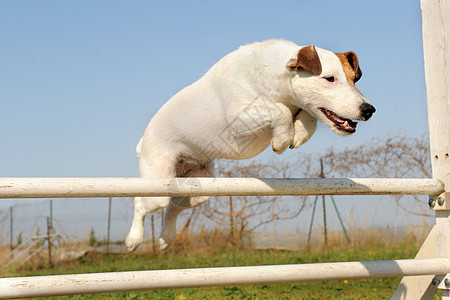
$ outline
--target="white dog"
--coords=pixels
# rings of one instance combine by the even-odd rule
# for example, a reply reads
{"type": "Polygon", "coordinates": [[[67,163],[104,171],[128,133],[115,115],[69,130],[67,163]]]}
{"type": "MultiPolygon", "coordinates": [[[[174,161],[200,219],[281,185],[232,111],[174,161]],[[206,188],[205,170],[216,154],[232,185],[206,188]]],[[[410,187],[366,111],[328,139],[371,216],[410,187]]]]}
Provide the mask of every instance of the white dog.
{"type": "MultiPolygon", "coordinates": [[[[243,46],[222,58],[200,79],[173,96],[157,113],[151,120],[137,147],[141,177],[163,178],[184,177],[213,177],[213,159],[244,159],[254,157],[271,145],[274,152],[281,154],[288,148],[297,148],[308,140],[316,129],[318,119],[338,135],[345,136],[355,132],[357,124],[354,120],[368,120],[376,110],[355,87],[355,82],[362,76],[355,53],[351,52],[337,54],[314,46],[301,47],[291,42],[282,40],[270,40],[243,46]]],[[[163,229],[159,241],[161,250],[165,249],[175,240],[177,215],[184,209],[193,207],[207,201],[211,197],[135,197],[135,210],[131,229],[126,241],[127,250],[133,251],[143,242],[145,214],[167,207],[163,229]]]]}

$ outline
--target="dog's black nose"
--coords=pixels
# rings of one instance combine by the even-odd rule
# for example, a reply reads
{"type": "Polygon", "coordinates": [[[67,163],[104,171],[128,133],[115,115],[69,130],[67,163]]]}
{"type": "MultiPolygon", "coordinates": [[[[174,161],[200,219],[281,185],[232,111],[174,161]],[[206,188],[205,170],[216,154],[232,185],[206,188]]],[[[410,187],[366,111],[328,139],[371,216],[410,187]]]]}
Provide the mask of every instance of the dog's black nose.
{"type": "Polygon", "coordinates": [[[371,117],[376,110],[371,104],[367,103],[363,103],[360,107],[362,117],[366,122],[371,117]]]}

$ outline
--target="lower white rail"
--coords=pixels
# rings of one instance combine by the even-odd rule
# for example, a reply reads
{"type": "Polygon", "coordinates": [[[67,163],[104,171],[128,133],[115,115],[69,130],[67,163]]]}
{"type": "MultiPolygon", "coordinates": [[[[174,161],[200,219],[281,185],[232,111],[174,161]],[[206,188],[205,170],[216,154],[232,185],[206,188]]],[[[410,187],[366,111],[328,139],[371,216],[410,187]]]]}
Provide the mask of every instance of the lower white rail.
{"type": "Polygon", "coordinates": [[[0,198],[62,198],[95,197],[176,196],[204,195],[211,196],[266,195],[326,195],[330,194],[339,195],[397,195],[401,194],[416,195],[438,195],[445,191],[443,183],[435,179],[359,178],[300,178],[284,179],[262,178],[183,178],[161,179],[137,178],[0,178],[0,198]]]}
{"type": "Polygon", "coordinates": [[[50,296],[137,291],[160,289],[205,287],[214,286],[301,282],[319,280],[363,279],[370,278],[425,275],[442,275],[450,272],[450,264],[448,259],[441,258],[437,259],[428,259],[350,262],[260,266],[186,269],[150,271],[141,271],[102,273],[46,276],[11,278],[0,279],[0,299],[22,298],[27,297],[50,296]]]}

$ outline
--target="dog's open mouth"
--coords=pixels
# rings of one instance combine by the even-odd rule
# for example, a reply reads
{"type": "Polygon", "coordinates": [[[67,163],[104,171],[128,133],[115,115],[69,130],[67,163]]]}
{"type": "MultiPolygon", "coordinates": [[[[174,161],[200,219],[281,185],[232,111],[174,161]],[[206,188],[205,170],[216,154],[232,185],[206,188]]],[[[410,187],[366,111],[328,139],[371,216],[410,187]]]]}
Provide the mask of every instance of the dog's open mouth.
{"type": "Polygon", "coordinates": [[[331,121],[332,121],[337,129],[350,133],[355,133],[358,122],[355,122],[349,119],[346,119],[338,116],[338,115],[331,111],[324,108],[319,108],[320,111],[331,121]]]}

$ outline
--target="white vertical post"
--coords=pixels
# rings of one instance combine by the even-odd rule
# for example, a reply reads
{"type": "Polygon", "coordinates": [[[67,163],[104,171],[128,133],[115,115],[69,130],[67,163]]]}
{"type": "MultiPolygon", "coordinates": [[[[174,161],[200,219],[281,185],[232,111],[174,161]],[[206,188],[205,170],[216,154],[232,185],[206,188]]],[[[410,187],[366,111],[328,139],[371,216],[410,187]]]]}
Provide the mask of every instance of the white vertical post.
{"type": "Polygon", "coordinates": [[[450,95],[449,91],[450,87],[450,1],[444,0],[422,0],[423,28],[423,39],[424,55],[425,75],[427,90],[427,102],[430,143],[431,156],[432,160],[433,178],[443,181],[445,185],[450,184],[450,160],[449,156],[450,150],[450,95]]]}
{"type": "MultiPolygon", "coordinates": [[[[445,184],[447,193],[441,194],[445,202],[450,202],[449,190],[450,184],[450,95],[449,91],[450,87],[450,0],[421,0],[424,61],[427,92],[427,101],[431,156],[433,179],[438,179],[445,184]]],[[[444,203],[436,213],[436,223],[435,230],[429,235],[436,235],[427,239],[421,250],[421,256],[434,257],[450,257],[450,205],[444,203]],[[428,250],[435,242],[434,250],[428,250]]],[[[392,299],[431,299],[438,288],[431,284],[430,278],[424,277],[420,278],[403,278],[392,299]]],[[[450,299],[447,292],[443,292],[443,299],[450,299]]]]}
{"type": "MultiPolygon", "coordinates": [[[[450,185],[450,160],[449,156],[450,150],[450,65],[450,1],[444,0],[422,0],[421,4],[422,8],[423,24],[423,39],[425,74],[427,90],[427,102],[430,142],[430,149],[432,164],[433,178],[440,180],[445,184],[447,193],[450,185]]],[[[436,210],[436,255],[439,257],[450,257],[450,210],[436,210]]],[[[443,292],[443,299],[450,299],[447,292],[443,292]]],[[[446,193],[443,196],[446,202],[450,201],[450,197],[445,197],[446,193]]]]}

